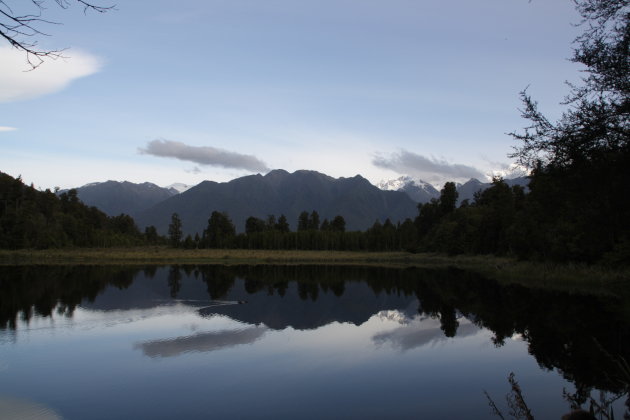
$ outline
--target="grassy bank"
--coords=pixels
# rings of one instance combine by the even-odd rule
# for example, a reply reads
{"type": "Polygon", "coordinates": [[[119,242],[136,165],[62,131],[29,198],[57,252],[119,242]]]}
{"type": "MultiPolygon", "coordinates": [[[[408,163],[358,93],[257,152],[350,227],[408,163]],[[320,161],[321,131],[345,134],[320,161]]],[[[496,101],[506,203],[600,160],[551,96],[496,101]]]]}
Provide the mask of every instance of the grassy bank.
{"type": "Polygon", "coordinates": [[[517,261],[513,259],[490,256],[469,255],[451,256],[439,254],[413,254],[402,252],[349,252],[327,251],[273,250],[229,250],[215,249],[189,250],[161,247],[137,247],[133,248],[85,248],[69,249],[0,251],[0,265],[46,265],[103,264],[223,264],[227,265],[250,264],[270,264],[285,265],[296,264],[381,266],[405,268],[413,267],[436,268],[453,267],[476,272],[486,277],[505,283],[517,283],[532,287],[595,293],[617,293],[630,288],[630,269],[618,270],[600,266],[590,266],[574,264],[566,265],[517,261]]]}
{"type": "Polygon", "coordinates": [[[402,268],[420,265],[425,266],[430,265],[443,266],[455,260],[448,257],[430,254],[412,254],[404,252],[366,252],[332,251],[274,250],[212,249],[176,249],[165,247],[137,247],[133,248],[87,248],[65,249],[0,251],[0,265],[91,264],[223,264],[227,265],[248,264],[278,264],[365,265],[389,266],[402,268]]]}

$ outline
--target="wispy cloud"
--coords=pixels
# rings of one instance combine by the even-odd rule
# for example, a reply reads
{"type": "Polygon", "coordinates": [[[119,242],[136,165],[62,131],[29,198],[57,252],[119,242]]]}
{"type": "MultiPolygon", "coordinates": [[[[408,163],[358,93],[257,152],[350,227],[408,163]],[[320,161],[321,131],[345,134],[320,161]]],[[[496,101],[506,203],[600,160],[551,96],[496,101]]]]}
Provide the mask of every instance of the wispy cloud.
{"type": "Polygon", "coordinates": [[[195,174],[200,174],[202,171],[198,166],[194,166],[194,167],[188,170],[185,171],[188,173],[195,174]]]}
{"type": "Polygon", "coordinates": [[[140,148],[139,153],[161,157],[174,158],[179,160],[193,162],[201,165],[218,166],[226,168],[242,169],[254,172],[267,172],[269,169],[266,164],[255,156],[237,153],[207,146],[190,146],[181,142],[157,139],[149,142],[145,148],[140,148]]]}
{"type": "Polygon", "coordinates": [[[17,130],[17,128],[6,126],[0,126],[0,132],[6,132],[13,131],[17,130]]]}
{"type": "Polygon", "coordinates": [[[75,79],[87,76],[97,72],[101,66],[99,59],[92,55],[82,52],[73,50],[70,58],[59,58],[55,60],[48,60],[36,69],[30,72],[24,54],[16,49],[9,46],[2,46],[0,50],[0,97],[0,103],[31,99],[40,96],[56,92],[65,88],[75,79]]]}
{"type": "Polygon", "coordinates": [[[420,178],[428,182],[434,183],[441,182],[445,180],[465,180],[472,178],[485,179],[484,173],[474,167],[467,165],[450,163],[443,159],[437,159],[433,157],[428,157],[410,152],[405,150],[387,156],[377,155],[372,159],[372,164],[378,167],[392,170],[398,173],[420,178]]]}

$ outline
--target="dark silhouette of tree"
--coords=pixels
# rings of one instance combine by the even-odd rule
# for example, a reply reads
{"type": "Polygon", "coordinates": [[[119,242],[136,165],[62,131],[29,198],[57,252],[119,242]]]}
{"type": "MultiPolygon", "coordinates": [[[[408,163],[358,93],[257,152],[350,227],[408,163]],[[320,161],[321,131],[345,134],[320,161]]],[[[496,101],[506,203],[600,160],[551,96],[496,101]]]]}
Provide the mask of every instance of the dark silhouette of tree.
{"type": "Polygon", "coordinates": [[[316,231],[319,230],[320,224],[320,219],[319,215],[317,211],[313,210],[310,215],[309,217],[308,226],[308,230],[316,231]]]}
{"type": "Polygon", "coordinates": [[[182,244],[182,247],[185,249],[194,249],[196,248],[196,244],[193,238],[189,233],[185,238],[182,244]]]}
{"type": "Polygon", "coordinates": [[[519,217],[521,221],[534,220],[536,224],[520,231],[528,237],[518,247],[523,254],[559,260],[595,261],[606,255],[610,262],[630,263],[630,196],[621,192],[627,190],[627,181],[630,177],[630,6],[626,0],[576,0],[576,7],[583,19],[584,33],[575,39],[572,61],[583,65],[585,76],[579,85],[574,85],[565,101],[567,109],[557,122],[552,122],[539,110],[537,104],[525,91],[521,94],[524,106],[522,116],[531,123],[523,132],[511,135],[520,142],[512,155],[519,163],[532,170],[526,213],[519,217]],[[526,242],[535,244],[535,249],[524,246],[526,242]]]}
{"type": "Polygon", "coordinates": [[[455,308],[445,305],[440,308],[440,328],[444,333],[445,337],[455,337],[457,332],[457,328],[459,327],[459,323],[456,317],[455,308]]]}
{"type": "Polygon", "coordinates": [[[178,213],[173,213],[171,217],[171,222],[168,229],[168,235],[171,246],[176,247],[180,245],[182,238],[182,223],[179,217],[178,213]]]}
{"type": "Polygon", "coordinates": [[[264,232],[267,227],[266,222],[261,219],[251,216],[246,219],[245,230],[246,234],[251,234],[259,232],[264,232]]]}
{"type": "Polygon", "coordinates": [[[297,230],[298,232],[303,231],[305,231],[309,229],[309,216],[308,212],[304,211],[302,212],[301,212],[298,218],[298,223],[297,230]]]}
{"type": "Polygon", "coordinates": [[[345,232],[346,224],[345,220],[342,216],[338,215],[331,221],[330,226],[331,230],[337,232],[345,232]]]}
{"type": "Polygon", "coordinates": [[[411,219],[407,218],[399,227],[398,229],[400,241],[400,245],[403,250],[410,252],[416,252],[418,245],[418,239],[417,230],[415,225],[411,219]]]}
{"type": "Polygon", "coordinates": [[[176,298],[181,288],[181,283],[182,275],[178,266],[172,266],[169,268],[168,279],[168,284],[171,298],[176,298]]]}
{"type": "Polygon", "coordinates": [[[140,233],[138,228],[135,223],[134,219],[130,216],[126,214],[120,214],[120,215],[109,218],[109,223],[112,230],[123,234],[134,235],[138,236],[140,233]]]}
{"type": "Polygon", "coordinates": [[[372,226],[366,231],[367,241],[367,246],[369,250],[374,251],[379,251],[383,249],[384,238],[384,234],[383,225],[377,219],[372,226]]]}
{"type": "Polygon", "coordinates": [[[419,213],[415,220],[416,229],[420,238],[424,237],[446,216],[454,212],[456,206],[458,195],[454,182],[447,182],[441,191],[439,199],[432,199],[427,203],[418,205],[418,209],[419,213]]]}
{"type": "Polygon", "coordinates": [[[276,229],[280,232],[283,233],[287,233],[291,230],[290,229],[286,216],[283,214],[281,214],[278,219],[278,221],[276,225],[276,229]]]}
{"type": "Polygon", "coordinates": [[[441,216],[443,216],[453,212],[455,210],[457,201],[458,195],[456,188],[455,183],[451,182],[446,182],[444,188],[440,191],[439,206],[439,211],[441,216]]]}
{"type": "Polygon", "coordinates": [[[159,238],[156,227],[152,225],[151,226],[147,226],[145,229],[144,236],[145,234],[145,240],[150,244],[155,244],[158,242],[159,238]]]}
{"type": "MultiPolygon", "coordinates": [[[[46,24],[56,24],[43,16],[47,8],[47,0],[14,1],[4,0],[0,2],[0,36],[14,48],[25,53],[28,64],[34,69],[43,63],[45,58],[61,58],[63,50],[53,50],[43,49],[39,47],[37,39],[48,35],[39,28],[46,24]]],[[[93,11],[103,13],[112,10],[115,6],[100,6],[84,0],[54,0],[60,8],[67,9],[74,3],[84,8],[84,12],[93,11]]]]}
{"type": "Polygon", "coordinates": [[[215,300],[225,298],[233,286],[235,277],[233,271],[228,266],[218,266],[203,266],[199,268],[202,280],[207,286],[207,291],[211,299],[215,300]]]}
{"type": "Polygon", "coordinates": [[[32,186],[26,186],[19,177],[16,179],[6,174],[0,173],[0,248],[50,248],[67,246],[96,247],[140,245],[143,240],[132,218],[127,215],[109,217],[95,207],[88,207],[78,199],[77,190],[70,190],[58,195],[49,190],[39,191],[32,186]]]}
{"type": "Polygon", "coordinates": [[[213,211],[208,221],[208,225],[204,232],[204,242],[208,248],[227,248],[232,247],[235,237],[235,227],[227,213],[223,212],[213,211]]]}
{"type": "Polygon", "coordinates": [[[275,215],[271,214],[272,215],[268,215],[265,224],[265,229],[268,230],[275,230],[277,225],[277,223],[275,215]]]}

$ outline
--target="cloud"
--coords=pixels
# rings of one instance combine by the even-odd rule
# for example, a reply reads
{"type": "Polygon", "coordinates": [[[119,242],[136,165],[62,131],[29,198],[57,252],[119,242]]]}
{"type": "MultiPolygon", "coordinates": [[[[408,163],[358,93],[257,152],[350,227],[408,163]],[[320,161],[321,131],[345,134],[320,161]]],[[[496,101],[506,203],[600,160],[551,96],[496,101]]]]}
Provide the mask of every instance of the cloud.
{"type": "Polygon", "coordinates": [[[453,164],[446,161],[413,153],[402,149],[400,152],[392,154],[388,157],[377,155],[372,159],[372,164],[378,167],[392,170],[400,174],[418,177],[428,182],[436,182],[446,180],[467,180],[471,178],[485,179],[484,173],[478,169],[471,166],[460,164],[453,164]]]}
{"type": "Polygon", "coordinates": [[[0,103],[31,99],[40,96],[56,92],[66,88],[73,80],[96,73],[101,68],[100,59],[87,53],[74,50],[68,54],[68,58],[48,59],[35,70],[26,71],[30,69],[25,54],[9,46],[1,46],[0,51],[0,99],[0,103]]]}
{"type": "Polygon", "coordinates": [[[153,140],[147,144],[145,149],[140,148],[139,153],[162,157],[173,158],[185,161],[193,162],[201,165],[218,166],[226,168],[243,169],[254,172],[267,172],[269,169],[266,164],[254,156],[236,153],[212,147],[204,147],[190,146],[180,142],[165,140],[153,140]]]}
{"type": "Polygon", "coordinates": [[[200,168],[197,166],[195,166],[189,170],[186,170],[187,173],[196,174],[200,174],[202,172],[200,168]]]}
{"type": "Polygon", "coordinates": [[[519,165],[515,163],[509,163],[492,161],[484,158],[488,163],[490,167],[495,168],[488,174],[492,177],[498,176],[504,179],[510,179],[522,177],[527,176],[529,172],[526,168],[519,165]]]}
{"type": "Polygon", "coordinates": [[[17,130],[17,128],[5,126],[0,126],[0,132],[6,132],[13,131],[17,130]]]}

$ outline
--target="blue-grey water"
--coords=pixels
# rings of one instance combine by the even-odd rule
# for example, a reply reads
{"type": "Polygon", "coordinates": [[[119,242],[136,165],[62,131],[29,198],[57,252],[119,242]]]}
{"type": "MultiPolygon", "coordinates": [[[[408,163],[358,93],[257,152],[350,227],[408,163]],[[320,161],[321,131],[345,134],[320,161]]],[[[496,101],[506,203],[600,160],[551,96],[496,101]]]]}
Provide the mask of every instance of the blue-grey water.
{"type": "MultiPolygon", "coordinates": [[[[0,277],[0,418],[22,417],[75,419],[370,418],[484,419],[494,417],[484,392],[488,393],[507,417],[508,374],[513,371],[536,418],[559,418],[571,409],[562,392],[576,392],[576,385],[605,388],[597,374],[600,365],[591,338],[574,336],[580,332],[593,335],[610,350],[625,348],[629,327],[600,307],[597,299],[506,288],[464,273],[360,268],[202,267],[85,267],[3,268],[0,277]],[[564,315],[579,323],[563,329],[564,315]],[[600,322],[592,319],[594,313],[615,318],[600,322]]],[[[617,416],[622,417],[624,399],[619,399],[617,416]]]]}

